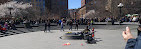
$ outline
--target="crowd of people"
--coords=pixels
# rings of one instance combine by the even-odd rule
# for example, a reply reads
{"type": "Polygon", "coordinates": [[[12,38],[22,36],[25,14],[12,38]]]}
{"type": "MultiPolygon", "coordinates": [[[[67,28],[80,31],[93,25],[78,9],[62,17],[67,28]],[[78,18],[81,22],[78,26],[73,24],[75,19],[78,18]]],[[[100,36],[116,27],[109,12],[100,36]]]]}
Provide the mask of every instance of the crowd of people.
{"type": "Polygon", "coordinates": [[[1,19],[0,22],[0,31],[3,32],[7,31],[8,30],[12,30],[10,29],[14,30],[17,30],[15,24],[18,24],[17,21],[9,20],[8,19],[6,20],[1,19]]]}
{"type": "Polygon", "coordinates": [[[117,21],[117,19],[109,17],[102,18],[104,17],[100,18],[98,18],[94,17],[96,18],[86,19],[81,18],[79,19],[63,19],[65,18],[61,19],[50,19],[44,20],[40,19],[36,20],[20,19],[21,18],[17,19],[19,18],[13,19],[0,19],[0,26],[1,28],[5,28],[6,30],[10,30],[11,29],[16,30],[16,26],[15,25],[23,24],[25,28],[32,28],[31,25],[34,26],[34,25],[38,25],[42,23],[46,24],[45,25],[45,30],[49,30],[50,31],[51,22],[52,23],[56,23],[56,24],[61,26],[61,30],[64,31],[63,27],[64,29],[64,23],[66,23],[69,27],[70,25],[69,30],[72,30],[72,28],[74,25],[76,30],[77,29],[78,31],[78,26],[81,25],[87,25],[90,27],[88,28],[92,28],[89,26],[94,24],[94,22],[112,22],[113,25],[115,21],[116,22],[120,21],[120,23],[125,22],[137,22],[141,19],[139,19],[140,17],[139,16],[135,16],[131,17],[123,16],[125,17],[119,18],[121,19],[117,21]]]}

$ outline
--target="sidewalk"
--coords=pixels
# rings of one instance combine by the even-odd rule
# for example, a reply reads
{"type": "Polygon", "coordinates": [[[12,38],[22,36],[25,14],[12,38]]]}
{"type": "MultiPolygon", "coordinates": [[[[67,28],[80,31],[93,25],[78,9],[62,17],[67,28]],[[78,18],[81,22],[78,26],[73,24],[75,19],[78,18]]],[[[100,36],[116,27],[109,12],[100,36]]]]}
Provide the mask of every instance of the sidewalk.
{"type": "MultiPolygon", "coordinates": [[[[138,25],[138,22],[124,22],[120,24],[129,25],[138,25]]],[[[94,24],[107,24],[112,22],[94,22],[94,24]]],[[[114,24],[119,24],[119,22],[114,22],[114,24]]]]}
{"type": "MultiPolygon", "coordinates": [[[[120,25],[138,25],[138,22],[124,22],[120,25]]],[[[94,22],[94,25],[109,25],[107,24],[112,22],[94,22]]],[[[22,24],[18,25],[16,25],[16,28],[24,28],[24,25],[22,24]]],[[[30,25],[33,27],[44,26],[44,23],[37,25],[30,25]]],[[[53,23],[52,22],[51,26],[57,26],[57,24],[53,23]]],[[[119,25],[119,22],[115,22],[115,25],[119,25]]]]}
{"type": "MultiPolygon", "coordinates": [[[[121,33],[123,31],[112,30],[108,30],[96,29],[97,33],[96,31],[96,40],[98,41],[97,44],[88,44],[84,43],[87,41],[83,40],[63,40],[59,38],[59,37],[63,35],[65,33],[70,31],[68,30],[66,30],[63,32],[59,30],[51,30],[51,32],[45,33],[42,31],[33,32],[21,34],[9,36],[0,38],[0,48],[3,49],[124,49],[126,43],[123,39],[121,33]],[[68,42],[72,44],[68,46],[63,46],[63,44],[68,43],[68,42]],[[81,45],[82,43],[83,45],[83,46],[81,45]]],[[[136,36],[136,33],[132,34],[135,36],[136,36]]],[[[78,31],[80,31],[84,30],[82,29],[80,30],[78,31]]],[[[75,32],[79,32],[77,31],[72,31],[75,32]]]]}

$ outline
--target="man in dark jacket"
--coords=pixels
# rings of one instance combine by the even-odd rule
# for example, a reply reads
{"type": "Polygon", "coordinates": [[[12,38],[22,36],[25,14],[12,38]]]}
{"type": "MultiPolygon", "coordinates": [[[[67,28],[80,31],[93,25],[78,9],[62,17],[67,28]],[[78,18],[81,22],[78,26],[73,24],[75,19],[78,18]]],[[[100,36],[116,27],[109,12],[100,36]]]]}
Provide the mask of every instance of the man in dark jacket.
{"type": "Polygon", "coordinates": [[[51,24],[50,26],[50,21],[48,21],[48,30],[50,33],[50,28],[51,24]]]}
{"type": "Polygon", "coordinates": [[[47,32],[47,22],[45,22],[45,23],[44,27],[45,25],[44,32],[47,32]]]}
{"type": "Polygon", "coordinates": [[[141,31],[141,17],[140,17],[138,22],[139,22],[138,33],[137,35],[139,36],[141,32],[139,32],[140,29],[141,31]]]}
{"type": "Polygon", "coordinates": [[[69,26],[70,26],[69,30],[72,30],[73,23],[74,22],[70,21],[69,26]]]}
{"type": "MultiPolygon", "coordinates": [[[[130,28],[128,27],[126,27],[126,31],[123,31],[122,35],[123,35],[124,40],[128,42],[127,43],[125,49],[141,49],[141,34],[135,39],[132,35],[130,31],[130,28]]],[[[139,32],[141,32],[141,31],[139,28],[138,30],[140,30],[139,32]]]]}
{"type": "Polygon", "coordinates": [[[78,22],[76,22],[75,26],[76,24],[75,29],[79,30],[78,29],[78,22]]]}

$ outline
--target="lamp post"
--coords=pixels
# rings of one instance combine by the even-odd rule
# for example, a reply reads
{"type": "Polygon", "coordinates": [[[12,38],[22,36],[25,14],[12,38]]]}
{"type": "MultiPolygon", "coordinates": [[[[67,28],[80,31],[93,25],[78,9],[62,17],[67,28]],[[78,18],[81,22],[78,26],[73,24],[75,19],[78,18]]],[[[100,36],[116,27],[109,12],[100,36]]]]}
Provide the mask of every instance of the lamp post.
{"type": "Polygon", "coordinates": [[[76,23],[76,11],[77,13],[76,8],[74,12],[75,12],[74,15],[75,13],[74,17],[75,15],[75,21],[76,23]]]}
{"type": "Polygon", "coordinates": [[[8,3],[7,7],[10,12],[10,16],[12,17],[11,9],[12,10],[13,9],[13,5],[9,4],[8,3]]]}
{"type": "Polygon", "coordinates": [[[75,20],[76,18],[76,11],[75,13],[75,20]]]}
{"type": "Polygon", "coordinates": [[[120,14],[119,20],[120,18],[121,16],[122,18],[122,10],[121,9],[124,5],[121,3],[120,2],[118,6],[120,14]]]}
{"type": "Polygon", "coordinates": [[[12,16],[11,10],[14,9],[12,7],[8,7],[8,8],[10,11],[10,16],[12,16]]]}
{"type": "Polygon", "coordinates": [[[77,12],[75,11],[77,10],[73,9],[73,19],[75,19],[75,15],[77,15],[75,13],[77,12]]]}

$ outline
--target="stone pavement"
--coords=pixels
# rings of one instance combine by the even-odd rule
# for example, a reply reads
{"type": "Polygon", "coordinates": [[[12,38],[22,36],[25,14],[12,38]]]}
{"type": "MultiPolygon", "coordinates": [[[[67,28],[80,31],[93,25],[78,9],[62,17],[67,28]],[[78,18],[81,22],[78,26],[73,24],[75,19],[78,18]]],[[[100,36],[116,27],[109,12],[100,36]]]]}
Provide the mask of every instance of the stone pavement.
{"type": "MultiPolygon", "coordinates": [[[[96,40],[98,41],[97,44],[88,44],[84,43],[87,41],[83,40],[63,40],[58,37],[62,36],[64,33],[69,32],[70,32],[67,28],[65,31],[55,30],[51,30],[51,32],[44,33],[42,30],[41,32],[39,28],[34,29],[30,29],[33,31],[29,31],[26,29],[20,28],[22,29],[18,29],[27,33],[18,34],[9,36],[3,37],[0,38],[0,49],[124,49],[126,43],[123,39],[121,33],[122,35],[122,31],[120,30],[110,30],[96,29],[96,40]],[[63,46],[63,44],[68,43],[68,42],[72,44],[68,46],[63,46]],[[83,44],[83,46],[80,45],[83,44]]],[[[82,29],[78,31],[73,30],[72,32],[78,32],[84,30],[82,29]]],[[[136,31],[133,31],[133,34],[136,38],[136,31]]]]}

